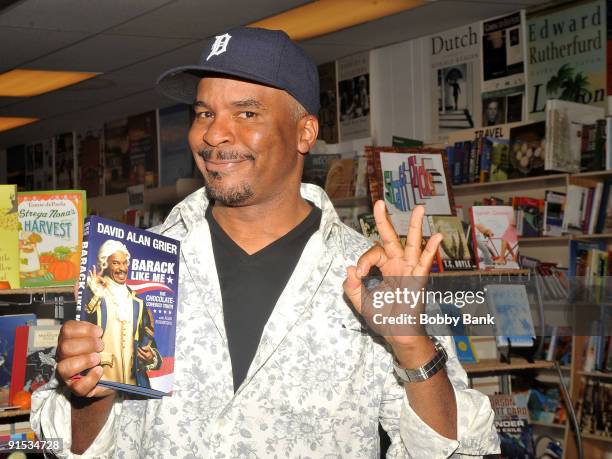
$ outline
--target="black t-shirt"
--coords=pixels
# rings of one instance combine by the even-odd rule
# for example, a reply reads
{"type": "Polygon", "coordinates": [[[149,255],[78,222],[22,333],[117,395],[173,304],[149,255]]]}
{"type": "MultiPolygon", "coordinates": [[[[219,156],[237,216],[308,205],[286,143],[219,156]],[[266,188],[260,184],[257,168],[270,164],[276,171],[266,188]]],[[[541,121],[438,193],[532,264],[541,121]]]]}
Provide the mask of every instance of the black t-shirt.
{"type": "Polygon", "coordinates": [[[249,255],[228,236],[214,219],[211,206],[207,208],[206,216],[210,229],[212,244],[222,297],[225,325],[233,373],[234,390],[236,391],[245,378],[258,346],[263,330],[309,239],[319,229],[322,211],[311,203],[313,208],[306,218],[288,233],[257,252],[249,255]]]}

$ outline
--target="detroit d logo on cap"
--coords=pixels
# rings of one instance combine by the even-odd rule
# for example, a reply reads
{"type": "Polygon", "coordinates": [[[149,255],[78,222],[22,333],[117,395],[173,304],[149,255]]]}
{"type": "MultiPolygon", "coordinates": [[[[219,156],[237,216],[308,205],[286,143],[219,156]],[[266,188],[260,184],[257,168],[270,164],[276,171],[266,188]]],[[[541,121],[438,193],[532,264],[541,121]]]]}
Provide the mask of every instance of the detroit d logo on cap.
{"type": "Polygon", "coordinates": [[[211,47],[211,51],[206,60],[208,61],[211,57],[215,55],[219,55],[223,53],[227,50],[227,46],[229,41],[231,37],[227,32],[226,34],[217,36],[215,37],[215,41],[211,47]]]}

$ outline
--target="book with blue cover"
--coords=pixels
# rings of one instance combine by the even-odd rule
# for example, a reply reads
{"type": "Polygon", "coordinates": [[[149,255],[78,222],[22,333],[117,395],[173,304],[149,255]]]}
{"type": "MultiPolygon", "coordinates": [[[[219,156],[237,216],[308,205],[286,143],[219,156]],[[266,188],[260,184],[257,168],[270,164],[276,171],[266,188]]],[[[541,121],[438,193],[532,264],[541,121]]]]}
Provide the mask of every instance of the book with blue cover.
{"type": "Polygon", "coordinates": [[[103,336],[104,348],[100,354],[103,371],[100,385],[114,389],[155,398],[171,394],[173,384],[177,296],[178,288],[180,244],[174,239],[91,215],[85,222],[77,300],[77,319],[97,324],[104,330],[103,336]]]}
{"type": "Polygon", "coordinates": [[[508,341],[514,347],[532,347],[535,337],[535,331],[528,298],[526,288],[524,284],[495,284],[486,286],[486,297],[489,308],[494,317],[495,325],[497,346],[500,347],[508,346],[508,341]]]}

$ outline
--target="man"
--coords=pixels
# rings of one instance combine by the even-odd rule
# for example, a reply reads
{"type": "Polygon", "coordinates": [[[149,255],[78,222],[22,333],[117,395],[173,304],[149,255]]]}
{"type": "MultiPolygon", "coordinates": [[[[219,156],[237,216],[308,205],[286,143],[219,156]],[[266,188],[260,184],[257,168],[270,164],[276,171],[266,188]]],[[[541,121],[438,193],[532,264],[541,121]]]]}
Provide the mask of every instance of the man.
{"type": "Polygon", "coordinates": [[[405,251],[401,246],[380,202],[374,207],[377,224],[384,246],[375,246],[341,223],[331,203],[320,187],[299,184],[304,158],[317,139],[319,95],[316,65],[283,32],[238,28],[211,39],[199,65],[174,69],[160,78],[161,90],[182,101],[194,101],[195,117],[189,133],[189,143],[206,185],[175,207],[158,232],[180,240],[182,253],[173,395],[159,400],[132,400],[95,386],[99,375],[100,330],[73,321],[65,325],[59,343],[58,379],[34,395],[32,425],[47,437],[64,437],[64,449],[97,457],[378,457],[378,422],[391,436],[390,457],[447,457],[455,452],[476,455],[497,451],[498,443],[488,398],[467,388],[467,379],[447,338],[437,343],[418,330],[400,335],[374,338],[362,328],[361,280],[376,265],[385,276],[427,276],[441,235],[433,236],[422,254],[420,248],[423,207],[415,208],[405,251]],[[73,374],[94,367],[86,377],[73,381],[73,374]]]}
{"type": "Polygon", "coordinates": [[[105,349],[100,354],[100,364],[103,370],[102,379],[127,384],[150,388],[149,380],[146,372],[160,368],[162,360],[154,342],[154,324],[152,314],[141,299],[126,285],[128,275],[130,255],[125,245],[119,241],[107,240],[99,248],[97,258],[99,273],[94,265],[87,278],[87,288],[84,293],[82,301],[84,311],[82,319],[98,326],[103,330],[102,341],[105,349]]]}
{"type": "Polygon", "coordinates": [[[485,126],[492,126],[504,123],[503,117],[503,113],[500,109],[500,103],[498,99],[493,99],[488,102],[486,107],[485,114],[485,126]]]}

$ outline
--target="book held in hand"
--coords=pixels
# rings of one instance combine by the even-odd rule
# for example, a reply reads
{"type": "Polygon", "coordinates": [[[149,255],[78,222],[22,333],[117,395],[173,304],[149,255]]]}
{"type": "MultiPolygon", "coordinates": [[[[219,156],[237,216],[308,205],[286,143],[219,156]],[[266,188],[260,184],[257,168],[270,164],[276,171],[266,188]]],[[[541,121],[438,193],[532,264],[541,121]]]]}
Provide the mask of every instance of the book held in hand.
{"type": "Polygon", "coordinates": [[[164,236],[118,223],[92,215],[85,222],[77,300],[77,319],[99,325],[103,330],[104,349],[101,353],[102,378],[99,384],[106,387],[156,398],[171,394],[173,383],[177,296],[178,288],[180,247],[178,241],[164,236]]]}

